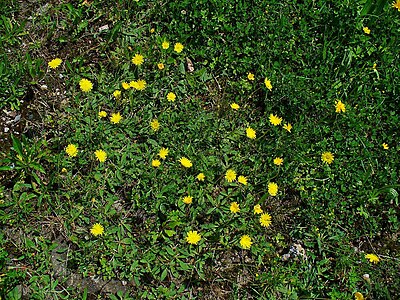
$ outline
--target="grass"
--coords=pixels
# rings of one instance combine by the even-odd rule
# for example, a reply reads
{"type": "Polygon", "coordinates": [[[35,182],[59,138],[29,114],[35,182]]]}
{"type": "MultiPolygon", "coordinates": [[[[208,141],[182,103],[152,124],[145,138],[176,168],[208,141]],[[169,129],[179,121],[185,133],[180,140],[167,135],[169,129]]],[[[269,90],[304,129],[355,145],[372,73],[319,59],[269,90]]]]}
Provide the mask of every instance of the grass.
{"type": "Polygon", "coordinates": [[[0,42],[1,106],[4,111],[15,110],[22,115],[19,127],[11,125],[0,154],[0,221],[3,229],[0,240],[0,297],[7,299],[212,299],[350,299],[361,293],[365,299],[397,299],[399,295],[399,174],[397,133],[399,120],[399,12],[384,1],[308,1],[254,3],[239,1],[118,1],[110,8],[102,1],[38,1],[34,2],[1,1],[0,42]],[[271,224],[261,222],[256,205],[271,219],[271,224]],[[63,60],[59,66],[50,69],[48,63],[57,57],[63,60]],[[197,231],[200,240],[187,240],[189,231],[197,231]],[[144,61],[136,66],[131,59],[138,53],[144,61]],[[160,148],[168,148],[168,155],[162,159],[159,154],[160,148]],[[102,149],[108,157],[100,159],[94,153],[102,149]],[[323,161],[322,154],[333,153],[333,160],[323,161]],[[345,111],[337,111],[338,100],[345,104],[345,111]],[[380,260],[375,264],[366,254],[374,254],[380,260]],[[174,50],[177,43],[183,44],[183,51],[174,50]],[[271,114],[283,120],[271,123],[271,114]],[[180,162],[183,157],[190,160],[191,166],[180,162]],[[233,170],[236,176],[229,179],[227,170],[233,170]],[[146,85],[138,88],[138,80],[145,80],[146,85]],[[189,196],[193,199],[189,205],[182,200],[189,196]],[[168,100],[168,93],[175,93],[174,101],[168,100]],[[274,164],[275,158],[283,158],[282,164],[274,164]],[[111,118],[119,113],[122,120],[111,118]],[[91,83],[83,87],[82,79],[91,83]]]}

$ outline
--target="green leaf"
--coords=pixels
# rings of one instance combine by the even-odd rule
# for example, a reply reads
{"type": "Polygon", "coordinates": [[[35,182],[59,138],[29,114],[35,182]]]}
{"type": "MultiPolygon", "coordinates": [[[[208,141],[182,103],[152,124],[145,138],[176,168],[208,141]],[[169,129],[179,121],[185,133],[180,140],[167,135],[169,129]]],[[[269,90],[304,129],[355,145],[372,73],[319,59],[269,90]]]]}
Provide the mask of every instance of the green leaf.
{"type": "Polygon", "coordinates": [[[13,145],[13,149],[17,152],[18,156],[19,154],[22,158],[23,156],[22,145],[19,139],[18,139],[13,135],[11,135],[13,145]]]}

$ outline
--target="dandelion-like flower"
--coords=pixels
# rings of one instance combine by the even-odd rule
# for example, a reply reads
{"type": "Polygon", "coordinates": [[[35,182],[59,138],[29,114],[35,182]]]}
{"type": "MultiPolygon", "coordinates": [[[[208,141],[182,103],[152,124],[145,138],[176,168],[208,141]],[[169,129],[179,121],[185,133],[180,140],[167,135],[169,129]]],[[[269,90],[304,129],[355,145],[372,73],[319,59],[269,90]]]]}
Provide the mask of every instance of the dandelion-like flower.
{"type": "Polygon", "coordinates": [[[367,259],[372,263],[377,264],[380,260],[378,256],[374,254],[366,254],[365,257],[367,259]]]}
{"type": "Polygon", "coordinates": [[[387,143],[383,143],[382,145],[383,149],[388,150],[389,149],[389,145],[387,143]]]}
{"type": "Polygon", "coordinates": [[[289,132],[291,133],[292,125],[289,123],[286,124],[282,127],[289,132]]]}
{"type": "Polygon", "coordinates": [[[167,95],[167,100],[171,102],[175,101],[176,97],[176,94],[172,92],[169,92],[167,95]]]}
{"type": "Polygon", "coordinates": [[[78,151],[77,147],[73,144],[69,144],[65,149],[65,151],[70,157],[74,157],[77,156],[78,152],[78,151]]]}
{"type": "Polygon", "coordinates": [[[201,236],[196,232],[198,231],[189,231],[187,234],[186,240],[189,244],[193,244],[195,245],[201,240],[201,236]]]}
{"type": "Polygon", "coordinates": [[[160,166],[161,164],[160,160],[156,159],[152,160],[152,161],[151,165],[156,168],[160,166]]]}
{"type": "Polygon", "coordinates": [[[238,213],[240,211],[239,204],[236,202],[232,202],[230,205],[230,211],[235,214],[236,213],[238,213]]]}
{"type": "Polygon", "coordinates": [[[62,62],[63,61],[59,58],[56,58],[54,59],[49,62],[48,61],[48,66],[52,69],[56,69],[62,62]]]}
{"type": "Polygon", "coordinates": [[[321,160],[325,163],[330,164],[334,161],[334,155],[330,152],[323,152],[321,156],[321,160]]]}
{"type": "Polygon", "coordinates": [[[266,87],[271,91],[272,91],[272,86],[271,81],[267,78],[265,78],[264,82],[266,87]]]}
{"type": "Polygon", "coordinates": [[[135,65],[139,66],[140,65],[144,62],[144,58],[143,56],[139,54],[135,54],[135,55],[132,59],[132,63],[135,65]]]}
{"type": "Polygon", "coordinates": [[[95,153],[95,155],[99,162],[105,162],[105,161],[107,158],[107,153],[103,150],[96,150],[95,153]]]}
{"type": "Polygon", "coordinates": [[[121,98],[121,91],[119,90],[115,90],[113,93],[113,95],[117,100],[121,98]]]}
{"type": "Polygon", "coordinates": [[[181,51],[185,48],[184,47],[181,43],[177,42],[179,43],[176,43],[174,47],[174,51],[176,51],[178,53],[183,52],[181,51]]]}
{"type": "Polygon", "coordinates": [[[169,149],[167,148],[163,148],[165,147],[161,148],[158,154],[158,156],[162,159],[166,159],[167,155],[168,157],[169,149]]]}
{"type": "Polygon", "coordinates": [[[234,170],[230,169],[229,168],[226,172],[225,177],[228,182],[233,182],[236,178],[236,172],[234,170]]]}
{"type": "Polygon", "coordinates": [[[336,101],[335,108],[336,106],[336,112],[338,113],[345,112],[346,110],[345,104],[340,100],[336,101]]]}
{"type": "Polygon", "coordinates": [[[196,178],[197,178],[198,181],[204,181],[205,179],[205,174],[203,173],[199,173],[196,178]]]}
{"type": "Polygon", "coordinates": [[[283,158],[279,157],[276,157],[273,161],[274,164],[278,166],[282,165],[283,162],[283,158]]]}
{"type": "Polygon", "coordinates": [[[122,85],[123,89],[127,90],[132,86],[130,84],[126,82],[122,82],[122,85]]]}
{"type": "Polygon", "coordinates": [[[353,295],[355,296],[355,300],[364,300],[364,296],[359,292],[357,292],[353,295]]]}
{"type": "Polygon", "coordinates": [[[253,139],[257,138],[256,137],[256,131],[253,129],[249,127],[246,130],[246,134],[248,138],[253,139]]]}
{"type": "Polygon", "coordinates": [[[146,88],[146,84],[147,84],[145,80],[141,80],[141,79],[137,81],[135,87],[134,87],[135,89],[140,91],[145,89],[146,88]]]}
{"type": "Polygon", "coordinates": [[[396,1],[392,3],[392,7],[399,10],[397,11],[400,11],[400,0],[396,0],[396,1]]]}
{"type": "Polygon", "coordinates": [[[270,114],[269,119],[270,123],[274,125],[275,126],[280,125],[282,121],[282,118],[279,117],[274,115],[275,114],[270,114]]]}
{"type": "Polygon", "coordinates": [[[263,212],[263,211],[260,204],[256,204],[258,205],[255,205],[253,209],[255,215],[256,214],[262,214],[263,212]]]}
{"type": "Polygon", "coordinates": [[[160,127],[160,124],[158,120],[157,119],[153,119],[150,123],[151,128],[155,131],[158,131],[160,127]]]}
{"type": "Polygon", "coordinates": [[[157,66],[159,70],[163,70],[165,67],[166,66],[162,63],[158,63],[157,66]]]}
{"type": "Polygon", "coordinates": [[[240,244],[242,248],[247,250],[248,248],[249,250],[252,244],[251,237],[247,235],[243,235],[245,236],[242,236],[240,240],[240,244]]]}
{"type": "Polygon", "coordinates": [[[191,204],[193,200],[193,197],[189,196],[185,196],[187,197],[184,197],[182,201],[186,204],[191,204]]]}
{"type": "Polygon", "coordinates": [[[244,185],[247,185],[247,178],[244,176],[240,175],[238,178],[238,182],[244,185]]]}
{"type": "Polygon", "coordinates": [[[240,107],[237,103],[233,103],[229,106],[234,110],[238,110],[240,107]]]}
{"type": "Polygon", "coordinates": [[[255,77],[253,73],[249,72],[247,76],[248,80],[254,81],[255,79],[255,77]]]}
{"type": "Polygon", "coordinates": [[[268,227],[271,225],[271,216],[267,213],[263,213],[260,217],[259,221],[262,226],[267,228],[268,227]]]}
{"type": "Polygon", "coordinates": [[[89,80],[84,78],[82,79],[81,79],[79,83],[80,87],[80,89],[84,92],[88,92],[92,90],[93,86],[92,82],[89,80]]]}
{"type": "Polygon", "coordinates": [[[371,30],[367,27],[363,27],[363,30],[365,34],[370,34],[371,30]]]}
{"type": "Polygon", "coordinates": [[[192,162],[187,158],[185,157],[181,157],[183,158],[179,158],[181,159],[179,160],[183,167],[184,166],[185,168],[189,168],[192,167],[192,162]]]}
{"type": "Polygon", "coordinates": [[[100,111],[98,114],[99,118],[105,118],[107,116],[107,112],[103,111],[100,111]]]}
{"type": "Polygon", "coordinates": [[[110,119],[111,123],[116,124],[117,124],[121,121],[122,117],[119,112],[117,113],[112,113],[110,119]]]}
{"type": "Polygon", "coordinates": [[[271,196],[276,196],[278,191],[278,185],[276,183],[272,182],[271,182],[269,183],[268,184],[268,191],[271,196]]]}
{"type": "Polygon", "coordinates": [[[162,48],[166,50],[167,49],[169,48],[170,44],[169,42],[165,41],[162,43],[162,48]]]}
{"type": "Polygon", "coordinates": [[[104,228],[101,224],[97,223],[95,224],[94,224],[90,230],[90,233],[95,236],[102,235],[104,232],[104,228]]]}

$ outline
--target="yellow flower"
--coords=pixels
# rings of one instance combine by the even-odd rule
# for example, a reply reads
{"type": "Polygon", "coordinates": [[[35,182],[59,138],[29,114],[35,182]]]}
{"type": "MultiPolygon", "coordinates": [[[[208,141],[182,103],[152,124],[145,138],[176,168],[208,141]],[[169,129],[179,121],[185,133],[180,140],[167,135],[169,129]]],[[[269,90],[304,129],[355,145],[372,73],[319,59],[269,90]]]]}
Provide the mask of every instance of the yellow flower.
{"type": "Polygon", "coordinates": [[[230,211],[233,213],[238,213],[240,211],[239,204],[236,202],[232,202],[230,205],[230,211]]]}
{"type": "Polygon", "coordinates": [[[174,47],[174,51],[176,51],[178,53],[183,52],[181,51],[185,48],[184,47],[181,43],[176,43],[174,47]]]}
{"type": "Polygon", "coordinates": [[[157,65],[159,70],[163,70],[165,66],[163,63],[158,63],[157,65]]]}
{"type": "Polygon", "coordinates": [[[364,296],[359,292],[357,292],[353,295],[355,296],[355,300],[364,300],[364,296]]]}
{"type": "Polygon", "coordinates": [[[92,82],[87,79],[81,79],[79,83],[80,87],[80,89],[84,92],[88,92],[92,90],[93,86],[92,82]]]}
{"type": "Polygon", "coordinates": [[[150,33],[154,33],[155,32],[155,28],[151,28],[150,31],[150,33]]]}
{"type": "Polygon", "coordinates": [[[245,236],[242,236],[240,240],[240,244],[243,249],[250,249],[250,248],[252,244],[251,238],[247,235],[243,235],[245,236]]]}
{"type": "Polygon", "coordinates": [[[375,70],[376,70],[377,66],[377,65],[378,64],[374,63],[372,68],[375,70]]]}
{"type": "Polygon", "coordinates": [[[260,204],[258,204],[254,206],[253,211],[254,209],[254,214],[262,214],[263,212],[262,208],[261,208],[260,204]]]}
{"type": "Polygon", "coordinates": [[[393,8],[397,8],[399,12],[400,10],[400,0],[396,0],[396,1],[392,3],[392,6],[393,8]]]}
{"type": "Polygon", "coordinates": [[[247,76],[248,80],[254,81],[255,77],[253,73],[249,72],[247,76]]]}
{"type": "Polygon", "coordinates": [[[59,58],[56,58],[54,59],[49,62],[48,61],[48,66],[53,69],[56,69],[62,62],[63,61],[59,58]]]}
{"type": "Polygon", "coordinates": [[[256,131],[253,129],[249,127],[246,130],[246,134],[248,138],[253,139],[257,138],[256,137],[256,131]]]}
{"type": "Polygon", "coordinates": [[[193,200],[194,199],[190,196],[187,196],[183,198],[183,202],[186,204],[191,204],[193,200]]]}
{"type": "Polygon", "coordinates": [[[247,178],[246,177],[241,175],[241,176],[238,177],[238,182],[244,185],[247,185],[247,178]]]}
{"type": "Polygon", "coordinates": [[[261,225],[266,228],[270,226],[271,224],[271,216],[267,213],[265,213],[261,215],[259,220],[261,225]]]}
{"type": "Polygon", "coordinates": [[[276,196],[278,191],[278,185],[276,183],[272,182],[271,181],[268,185],[268,191],[271,196],[276,196]]]}
{"type": "Polygon", "coordinates": [[[145,89],[146,85],[146,81],[144,80],[139,80],[135,83],[137,84],[134,86],[135,89],[140,91],[145,89]]]}
{"type": "Polygon", "coordinates": [[[152,163],[152,166],[156,168],[160,166],[161,164],[160,160],[156,159],[153,159],[151,165],[152,163]]]}
{"type": "Polygon", "coordinates": [[[241,107],[236,103],[233,103],[230,105],[232,109],[237,110],[241,107]]]}
{"type": "Polygon", "coordinates": [[[116,90],[113,92],[113,96],[117,99],[120,99],[121,97],[121,91],[120,90],[116,90]]]}
{"type": "Polygon", "coordinates": [[[78,152],[78,151],[77,147],[73,144],[69,144],[65,149],[66,153],[71,157],[73,157],[77,156],[78,152]]]}
{"type": "Polygon", "coordinates": [[[189,231],[187,234],[186,240],[189,244],[193,244],[195,245],[201,240],[201,236],[196,232],[198,231],[189,231]]]}
{"type": "Polygon", "coordinates": [[[160,127],[159,121],[157,119],[153,119],[150,123],[151,128],[155,131],[158,131],[160,127]]]}
{"type": "Polygon", "coordinates": [[[98,114],[99,118],[103,118],[107,116],[107,113],[104,111],[100,111],[98,114]]]}
{"type": "Polygon", "coordinates": [[[169,92],[167,95],[167,100],[172,102],[175,101],[176,97],[176,96],[173,92],[169,92]]]}
{"type": "Polygon", "coordinates": [[[67,173],[67,169],[66,168],[62,168],[61,173],[67,173]]]}
{"type": "Polygon", "coordinates": [[[383,143],[382,146],[386,151],[387,149],[388,151],[389,147],[387,143],[383,143]]]}
{"type": "Polygon", "coordinates": [[[323,153],[322,153],[321,157],[322,161],[328,164],[331,164],[334,160],[334,155],[330,152],[325,152],[323,153]]]}
{"type": "Polygon", "coordinates": [[[139,54],[135,54],[135,55],[132,59],[132,63],[135,65],[139,66],[140,65],[144,62],[144,58],[143,56],[139,54]]]}
{"type": "Polygon", "coordinates": [[[95,153],[95,155],[99,161],[100,162],[105,162],[105,161],[107,157],[107,155],[105,151],[103,150],[96,150],[95,153]]]}
{"type": "Polygon", "coordinates": [[[196,178],[197,178],[198,181],[204,181],[205,179],[205,174],[203,173],[199,173],[196,178]]]}
{"type": "Polygon", "coordinates": [[[266,87],[271,91],[272,91],[272,86],[271,81],[267,78],[265,78],[264,82],[266,87]]]}
{"type": "Polygon", "coordinates": [[[229,168],[226,172],[225,177],[228,182],[233,182],[236,178],[236,172],[234,170],[230,169],[229,168]]]}
{"type": "Polygon", "coordinates": [[[374,254],[367,254],[366,253],[365,258],[369,260],[370,262],[375,264],[379,262],[380,260],[378,256],[374,254]]]}
{"type": "Polygon", "coordinates": [[[282,127],[287,130],[287,131],[291,133],[292,125],[289,123],[286,124],[282,127]]]}
{"type": "Polygon", "coordinates": [[[91,234],[95,236],[102,235],[104,232],[104,228],[101,224],[97,223],[95,224],[94,224],[90,230],[91,234]]]}
{"type": "Polygon", "coordinates": [[[165,41],[162,43],[162,48],[164,49],[168,49],[170,45],[169,42],[165,41]]]}
{"type": "Polygon", "coordinates": [[[341,102],[343,101],[339,100],[337,100],[335,105],[336,107],[336,112],[339,113],[344,112],[346,111],[345,104],[341,102]]]}
{"type": "Polygon", "coordinates": [[[119,112],[117,113],[112,113],[110,119],[111,123],[116,124],[117,124],[121,121],[122,117],[119,112]]]}
{"type": "Polygon", "coordinates": [[[167,156],[169,152],[168,148],[163,148],[165,147],[161,148],[158,154],[161,159],[166,159],[167,156]]]}
{"type": "Polygon", "coordinates": [[[370,34],[371,30],[367,27],[363,27],[363,29],[364,33],[369,34],[370,34]]]}
{"type": "Polygon", "coordinates": [[[273,161],[274,164],[280,166],[283,162],[283,158],[279,157],[276,157],[273,161]]]}
{"type": "Polygon", "coordinates": [[[126,82],[122,82],[122,87],[126,90],[130,88],[132,86],[130,84],[126,82]]]}
{"type": "Polygon", "coordinates": [[[183,166],[187,168],[193,167],[192,166],[192,165],[191,161],[187,158],[185,157],[181,157],[183,158],[179,158],[181,159],[179,160],[182,165],[183,166]]]}
{"type": "Polygon", "coordinates": [[[274,115],[275,114],[270,114],[269,119],[270,123],[271,123],[275,126],[280,125],[282,121],[282,118],[279,117],[274,115]]]}

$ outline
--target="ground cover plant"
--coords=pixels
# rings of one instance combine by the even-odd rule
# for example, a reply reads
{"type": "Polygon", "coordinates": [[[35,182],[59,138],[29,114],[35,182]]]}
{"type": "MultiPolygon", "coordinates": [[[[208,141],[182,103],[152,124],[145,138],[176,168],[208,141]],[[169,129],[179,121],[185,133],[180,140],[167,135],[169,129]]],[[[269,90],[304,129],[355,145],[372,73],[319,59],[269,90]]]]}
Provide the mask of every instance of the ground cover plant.
{"type": "Polygon", "coordinates": [[[400,296],[399,213],[399,78],[400,2],[374,1],[203,1],[115,1],[111,7],[107,1],[1,1],[0,40],[1,107],[0,214],[0,298],[5,299],[396,299],[400,296]]]}

